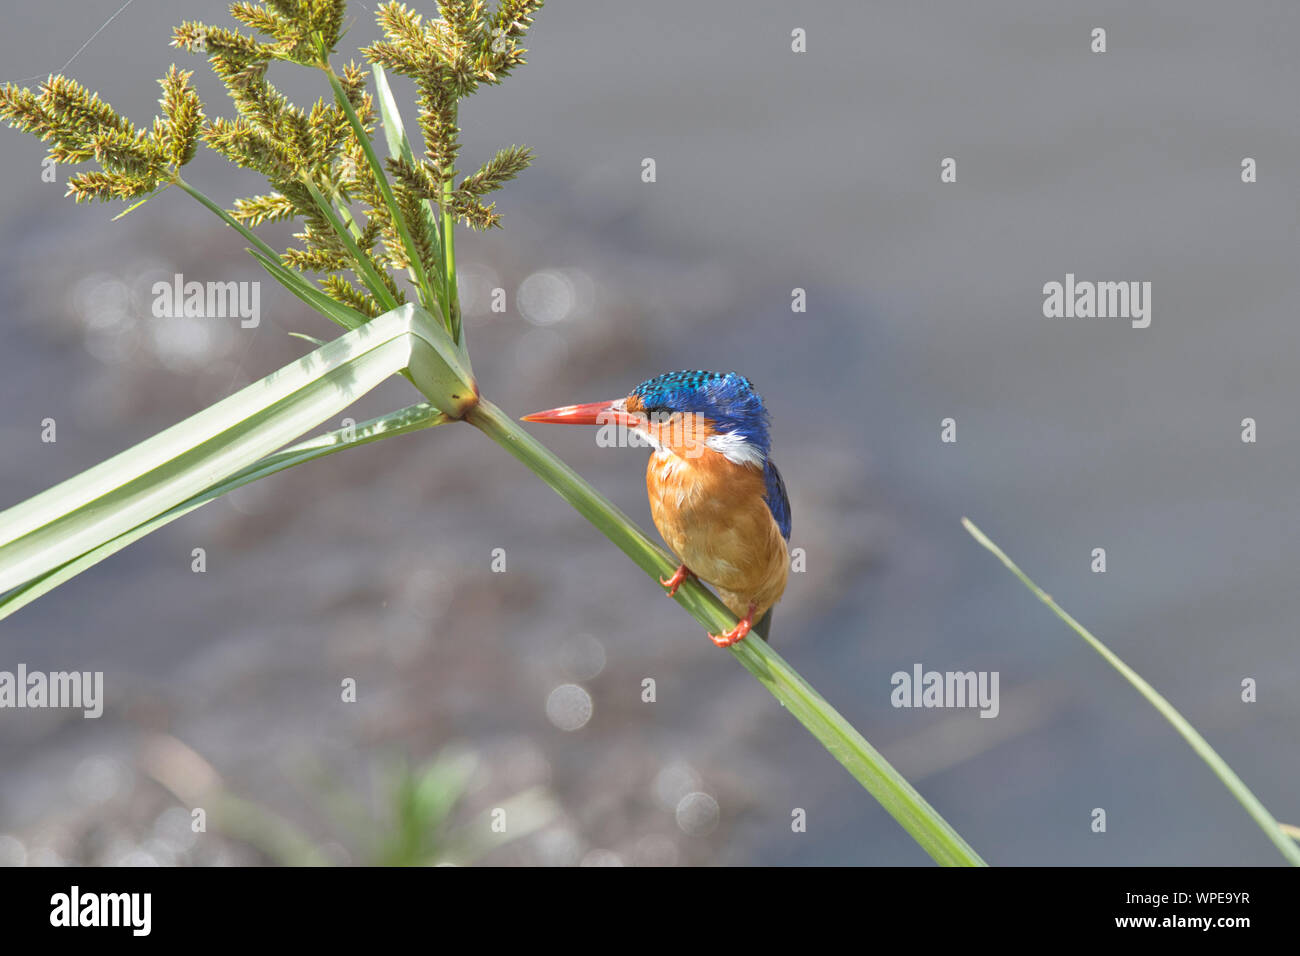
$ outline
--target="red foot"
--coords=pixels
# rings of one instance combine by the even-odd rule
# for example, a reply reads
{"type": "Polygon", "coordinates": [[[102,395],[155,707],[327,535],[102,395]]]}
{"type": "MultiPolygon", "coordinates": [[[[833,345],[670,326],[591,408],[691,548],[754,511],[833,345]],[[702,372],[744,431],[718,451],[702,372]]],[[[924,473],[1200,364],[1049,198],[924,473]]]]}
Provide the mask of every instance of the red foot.
{"type": "Polygon", "coordinates": [[[747,615],[740,620],[734,629],[724,634],[716,635],[709,632],[708,636],[715,645],[721,648],[729,647],[741,641],[750,631],[753,625],[753,617],[756,605],[751,604],[747,615]]]}
{"type": "Polygon", "coordinates": [[[667,596],[673,597],[681,584],[689,577],[694,577],[693,573],[689,570],[685,564],[681,564],[676,570],[672,576],[667,580],[659,578],[661,585],[668,588],[667,596]]]}

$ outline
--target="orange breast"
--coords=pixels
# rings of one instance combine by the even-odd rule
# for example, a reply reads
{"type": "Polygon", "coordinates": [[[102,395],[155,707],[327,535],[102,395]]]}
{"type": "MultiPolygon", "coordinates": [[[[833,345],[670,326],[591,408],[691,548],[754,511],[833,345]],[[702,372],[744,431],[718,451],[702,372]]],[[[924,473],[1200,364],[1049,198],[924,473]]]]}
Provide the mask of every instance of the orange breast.
{"type": "Polygon", "coordinates": [[[762,471],[755,467],[735,464],[710,449],[691,459],[663,449],[652,454],[647,471],[647,488],[653,521],[668,546],[695,575],[716,588],[724,604],[739,617],[745,616],[751,604],[756,605],[756,621],[781,597],[787,582],[788,564],[787,546],[764,499],[765,486],[762,471]]]}

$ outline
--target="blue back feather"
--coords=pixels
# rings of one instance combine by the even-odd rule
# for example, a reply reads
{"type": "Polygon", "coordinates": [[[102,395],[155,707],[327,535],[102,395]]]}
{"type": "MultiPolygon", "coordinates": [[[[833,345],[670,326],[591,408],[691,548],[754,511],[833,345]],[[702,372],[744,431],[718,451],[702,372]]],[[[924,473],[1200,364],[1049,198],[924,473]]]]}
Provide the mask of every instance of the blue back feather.
{"type": "Polygon", "coordinates": [[[782,477],[773,462],[769,458],[765,463],[765,475],[766,491],[765,500],[784,538],[789,541],[791,530],[791,513],[789,500],[782,477]]]}

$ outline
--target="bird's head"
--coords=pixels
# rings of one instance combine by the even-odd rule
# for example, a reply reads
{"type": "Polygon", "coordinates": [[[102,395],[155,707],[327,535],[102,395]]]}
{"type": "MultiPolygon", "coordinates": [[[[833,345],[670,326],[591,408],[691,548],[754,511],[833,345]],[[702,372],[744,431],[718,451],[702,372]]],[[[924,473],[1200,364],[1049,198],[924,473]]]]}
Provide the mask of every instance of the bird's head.
{"type": "Polygon", "coordinates": [[[768,414],[762,400],[748,379],[734,372],[686,370],[663,374],[642,382],[630,394],[617,400],[566,406],[524,416],[525,421],[549,423],[615,425],[637,433],[657,449],[696,458],[707,448],[735,463],[763,467],[770,449],[768,414]]]}

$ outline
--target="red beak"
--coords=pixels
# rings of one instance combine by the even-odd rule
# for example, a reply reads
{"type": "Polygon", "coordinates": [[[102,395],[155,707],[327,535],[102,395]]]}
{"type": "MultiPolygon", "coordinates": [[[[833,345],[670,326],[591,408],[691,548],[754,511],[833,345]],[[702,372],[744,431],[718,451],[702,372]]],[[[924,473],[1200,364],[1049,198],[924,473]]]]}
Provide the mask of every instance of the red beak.
{"type": "Polygon", "coordinates": [[[615,400],[565,406],[523,416],[522,421],[545,423],[582,425],[602,425],[611,423],[632,426],[642,419],[635,415],[614,407],[620,400],[615,400]]]}

